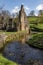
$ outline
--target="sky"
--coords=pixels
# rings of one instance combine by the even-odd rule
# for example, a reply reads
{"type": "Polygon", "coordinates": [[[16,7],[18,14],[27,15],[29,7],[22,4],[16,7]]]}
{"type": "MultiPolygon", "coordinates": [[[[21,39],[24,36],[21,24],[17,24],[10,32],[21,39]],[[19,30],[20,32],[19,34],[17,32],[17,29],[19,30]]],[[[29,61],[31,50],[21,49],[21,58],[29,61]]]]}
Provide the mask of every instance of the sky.
{"type": "Polygon", "coordinates": [[[24,6],[25,11],[27,15],[29,14],[31,10],[35,10],[35,15],[37,15],[39,10],[43,10],[43,0],[0,0],[0,8],[2,5],[5,10],[9,10],[11,13],[15,13],[19,12],[21,4],[25,5],[24,6]]]}

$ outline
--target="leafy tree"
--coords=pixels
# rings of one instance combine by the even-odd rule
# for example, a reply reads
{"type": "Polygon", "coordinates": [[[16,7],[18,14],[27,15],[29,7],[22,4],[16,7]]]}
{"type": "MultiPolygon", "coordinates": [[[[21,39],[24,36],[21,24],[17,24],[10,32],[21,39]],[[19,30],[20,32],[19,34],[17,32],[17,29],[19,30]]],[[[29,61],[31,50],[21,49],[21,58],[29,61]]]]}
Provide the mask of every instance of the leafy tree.
{"type": "Polygon", "coordinates": [[[39,12],[38,16],[43,16],[43,10],[39,10],[39,12]]]}
{"type": "Polygon", "coordinates": [[[31,16],[35,16],[35,11],[33,10],[28,14],[31,16]]]}

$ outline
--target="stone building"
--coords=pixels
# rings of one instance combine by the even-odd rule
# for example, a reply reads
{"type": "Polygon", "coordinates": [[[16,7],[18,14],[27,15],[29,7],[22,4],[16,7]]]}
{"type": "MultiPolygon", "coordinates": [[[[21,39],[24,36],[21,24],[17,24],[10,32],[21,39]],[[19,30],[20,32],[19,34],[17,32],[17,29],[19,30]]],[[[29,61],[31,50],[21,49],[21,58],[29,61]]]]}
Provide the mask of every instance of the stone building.
{"type": "Polygon", "coordinates": [[[7,31],[17,31],[17,24],[14,20],[13,22],[13,18],[10,18],[7,23],[6,30],[7,31]]]}
{"type": "Polygon", "coordinates": [[[3,19],[5,18],[1,17],[0,18],[0,30],[2,30],[3,23],[3,19]]]}
{"type": "Polygon", "coordinates": [[[12,27],[12,19],[9,19],[9,21],[7,23],[6,29],[7,31],[11,31],[12,27]]]}
{"type": "Polygon", "coordinates": [[[26,14],[24,10],[24,6],[22,5],[21,4],[21,8],[19,12],[19,28],[18,26],[19,30],[27,30],[28,34],[29,32],[29,28],[30,30],[29,25],[27,19],[26,14]]]}
{"type": "Polygon", "coordinates": [[[0,16],[0,30],[6,30],[6,22],[4,17],[2,16],[0,16]]]}
{"type": "Polygon", "coordinates": [[[22,6],[21,4],[21,10],[20,8],[18,20],[20,21],[17,22],[13,21],[13,18],[9,18],[7,22],[5,22],[7,21],[3,19],[3,16],[2,18],[0,26],[0,29],[2,29],[2,28],[7,31],[21,31],[26,30],[28,34],[30,31],[30,29],[29,24],[27,20],[26,14],[24,8],[23,4],[22,6]]]}

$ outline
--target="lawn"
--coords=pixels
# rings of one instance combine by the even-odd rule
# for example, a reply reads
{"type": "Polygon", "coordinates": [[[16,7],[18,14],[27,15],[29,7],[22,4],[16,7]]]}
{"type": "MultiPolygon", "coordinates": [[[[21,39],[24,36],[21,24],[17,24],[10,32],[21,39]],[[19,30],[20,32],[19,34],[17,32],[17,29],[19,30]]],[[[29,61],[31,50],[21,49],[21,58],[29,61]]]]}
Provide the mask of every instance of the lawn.
{"type": "Polygon", "coordinates": [[[41,24],[36,24],[38,25],[34,24],[30,24],[30,29],[38,32],[39,30],[39,32],[43,32],[43,23],[41,24]]]}
{"type": "Polygon", "coordinates": [[[43,24],[38,24],[37,28],[42,29],[43,29],[43,24]]]}
{"type": "Polygon", "coordinates": [[[30,16],[26,18],[28,19],[28,21],[30,24],[30,29],[33,31],[43,32],[43,17],[34,16],[30,16]]]}
{"type": "Polygon", "coordinates": [[[38,48],[43,49],[43,33],[41,33],[33,35],[31,39],[26,43],[30,45],[30,46],[38,48]]]}
{"type": "Polygon", "coordinates": [[[43,23],[43,17],[35,16],[31,16],[27,17],[28,22],[33,23],[38,23],[36,22],[43,23]]]}
{"type": "Polygon", "coordinates": [[[28,22],[33,23],[35,23],[38,18],[39,17],[34,16],[36,17],[33,16],[29,16],[31,17],[27,17],[28,22]]]}

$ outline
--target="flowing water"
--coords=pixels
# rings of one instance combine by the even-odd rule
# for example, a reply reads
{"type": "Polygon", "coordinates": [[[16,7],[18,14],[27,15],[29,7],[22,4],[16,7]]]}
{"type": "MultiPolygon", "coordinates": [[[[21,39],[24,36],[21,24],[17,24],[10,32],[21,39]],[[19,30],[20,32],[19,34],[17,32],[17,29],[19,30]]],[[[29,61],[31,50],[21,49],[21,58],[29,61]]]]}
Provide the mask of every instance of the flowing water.
{"type": "Polygon", "coordinates": [[[17,42],[10,42],[12,43],[8,44],[7,45],[4,49],[4,56],[9,59],[16,62],[21,64],[24,65],[23,63],[26,63],[29,59],[38,60],[42,63],[43,63],[43,50],[41,50],[33,48],[26,44],[22,44],[22,43],[15,41],[17,42]]]}

